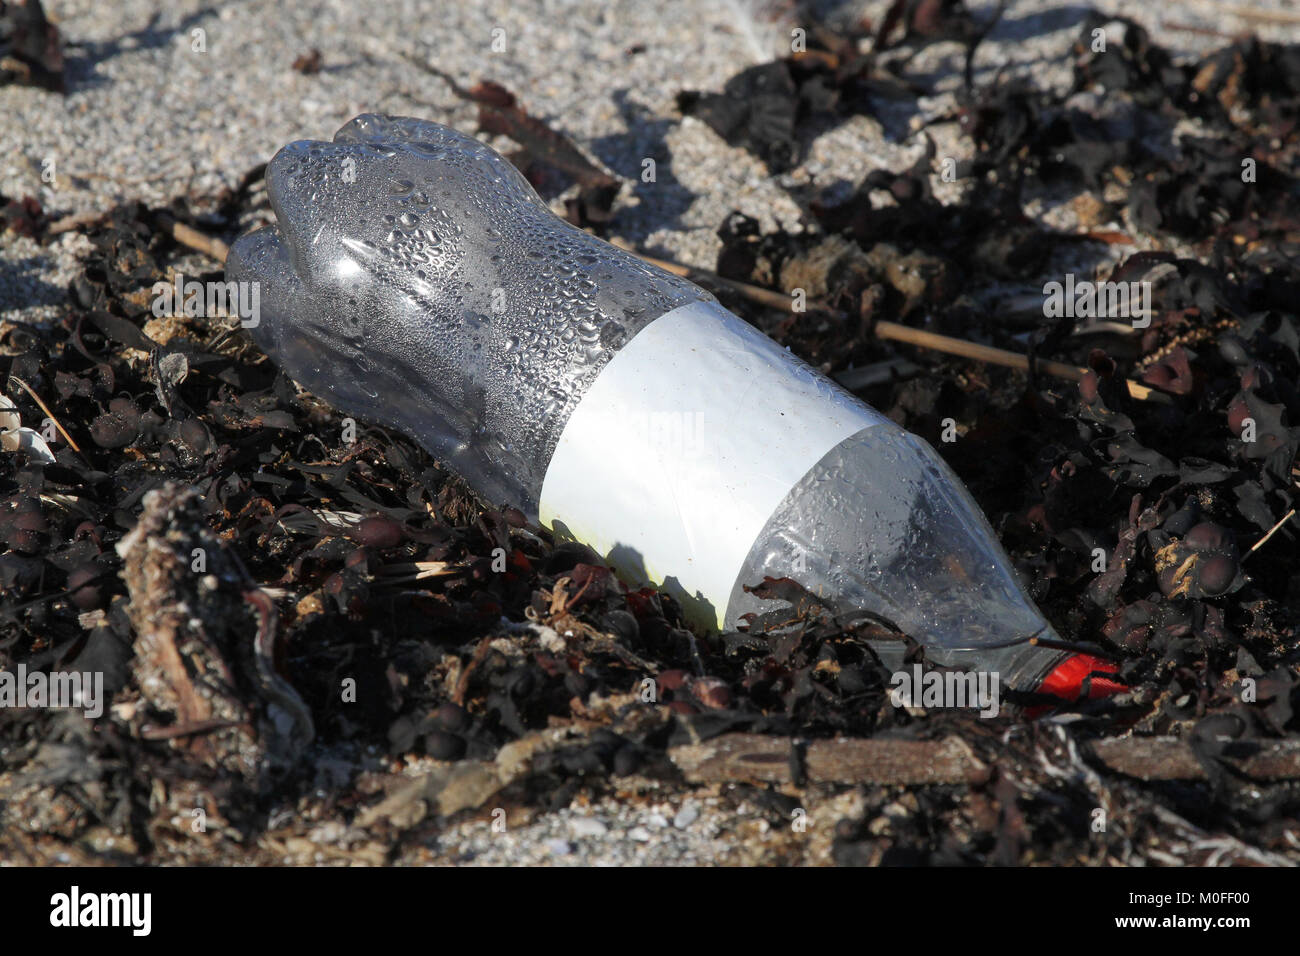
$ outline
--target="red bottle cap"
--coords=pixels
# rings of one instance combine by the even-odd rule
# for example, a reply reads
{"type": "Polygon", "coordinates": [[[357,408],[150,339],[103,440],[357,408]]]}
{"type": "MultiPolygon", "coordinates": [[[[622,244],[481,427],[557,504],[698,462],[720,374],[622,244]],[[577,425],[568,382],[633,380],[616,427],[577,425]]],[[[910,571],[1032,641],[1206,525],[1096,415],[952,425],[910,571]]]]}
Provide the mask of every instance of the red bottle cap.
{"type": "Polygon", "coordinates": [[[1080,698],[1083,681],[1090,673],[1094,674],[1089,683],[1088,699],[1095,699],[1123,692],[1129,689],[1117,680],[1099,676],[1093,672],[1118,673],[1118,667],[1114,663],[1086,654],[1074,654],[1067,658],[1045,677],[1037,689],[1038,693],[1049,694],[1071,702],[1080,698]]]}

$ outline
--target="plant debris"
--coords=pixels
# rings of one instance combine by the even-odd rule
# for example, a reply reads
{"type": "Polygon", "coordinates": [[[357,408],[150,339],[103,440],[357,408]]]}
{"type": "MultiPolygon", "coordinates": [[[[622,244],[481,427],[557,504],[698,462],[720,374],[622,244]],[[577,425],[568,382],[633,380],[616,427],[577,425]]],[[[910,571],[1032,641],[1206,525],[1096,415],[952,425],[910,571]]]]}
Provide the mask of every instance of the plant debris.
{"type": "Polygon", "coordinates": [[[62,40],[58,28],[47,19],[40,0],[1,0],[0,5],[0,84],[14,82],[43,87],[53,92],[64,92],[62,40]]]}
{"type": "MultiPolygon", "coordinates": [[[[111,704],[95,719],[74,710],[0,708],[0,842],[7,858],[206,863],[320,859],[411,860],[458,819],[555,811],[580,801],[702,788],[784,824],[799,807],[840,807],[828,853],[838,863],[1296,863],[1300,782],[1275,770],[1298,736],[1300,580],[1294,512],[1300,440],[1297,135],[1300,51],[1247,37],[1197,63],[1179,65],[1133,21],[1089,15],[1073,55],[1075,87],[1063,96],[1000,80],[975,88],[968,62],[986,29],[957,3],[897,3],[874,32],[810,31],[807,52],[744,71],[719,94],[683,93],[680,106],[778,172],[796,165],[826,122],[925,92],[905,76],[909,48],[949,39],[965,45],[968,69],[959,112],[922,123],[923,155],[911,169],[871,172],[848,194],[804,195],[805,230],[769,232],[738,212],[719,225],[718,275],[809,298],[807,312],[768,312],[719,287],[729,306],[829,375],[879,365],[860,394],[936,447],[973,491],[1058,632],[1117,660],[1127,693],[1028,719],[1038,699],[1014,699],[991,721],[967,711],[895,706],[881,647],[899,648],[909,668],[925,651],[881,622],[846,626],[793,579],[754,581],[750,590],[790,605],[754,617],[745,632],[694,634],[669,595],[623,586],[587,548],[555,542],[516,512],[487,506],[404,436],[345,418],[277,372],[229,315],[155,314],[154,283],[222,280],[221,266],[178,245],[178,227],[229,238],[265,204],[255,168],[237,190],[156,210],[132,203],[75,224],[93,246],[57,325],[0,329],[7,436],[30,430],[54,457],[8,436],[0,465],[0,666],[103,673],[111,704]],[[1150,284],[1149,326],[1047,315],[1039,289],[1068,261],[1093,255],[1099,280],[1150,284]],[[873,336],[879,320],[940,331],[1087,368],[1077,385],[915,350],[873,336]],[[930,775],[884,780],[827,767],[841,738],[889,767],[926,752],[930,775]],[[940,199],[934,184],[945,168],[925,125],[956,123],[974,158],[955,164],[960,200],[940,199]],[[1023,211],[1039,195],[1058,196],[1081,212],[1079,231],[1052,229],[1023,211]],[[1136,402],[1123,385],[1134,377],[1169,399],[1136,402]],[[1031,286],[1030,307],[1007,305],[1005,284],[1031,286]],[[1178,742],[1114,750],[1125,737],[1178,742]],[[1098,807],[1113,821],[1102,833],[1091,827],[1098,807]],[[739,764],[717,754],[746,741],[739,764]]],[[[515,139],[533,181],[556,175],[580,187],[570,218],[598,229],[617,225],[617,182],[497,85],[456,92],[479,105],[481,129],[515,139]]],[[[30,200],[5,205],[5,227],[46,242],[51,218],[30,200]]]]}

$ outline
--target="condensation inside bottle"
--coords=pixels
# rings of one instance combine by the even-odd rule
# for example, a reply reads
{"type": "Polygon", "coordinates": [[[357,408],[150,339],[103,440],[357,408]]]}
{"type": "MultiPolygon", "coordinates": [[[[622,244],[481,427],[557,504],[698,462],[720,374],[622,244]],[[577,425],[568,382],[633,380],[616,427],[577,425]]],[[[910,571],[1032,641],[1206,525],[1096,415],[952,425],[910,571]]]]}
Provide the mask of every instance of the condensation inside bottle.
{"type": "Polygon", "coordinates": [[[646,324],[680,305],[713,297],[692,283],[659,270],[557,218],[512,164],[478,140],[436,123],[366,114],[340,128],[333,142],[297,141],[280,150],[268,167],[267,181],[277,225],[250,233],[234,243],[226,270],[229,278],[263,282],[261,318],[251,335],[299,383],[347,412],[405,430],[494,504],[515,506],[535,520],[544,472],[566,420],[592,379],[619,349],[646,324]]]}
{"type": "Polygon", "coordinates": [[[768,576],[790,576],[851,620],[856,611],[868,611],[927,643],[954,650],[1016,643],[1051,630],[1021,586],[987,521],[956,475],[927,443],[890,422],[863,430],[828,453],[785,499],[757,540],[731,598],[727,625],[736,628],[743,613],[765,611],[764,602],[743,591],[768,576]]]}

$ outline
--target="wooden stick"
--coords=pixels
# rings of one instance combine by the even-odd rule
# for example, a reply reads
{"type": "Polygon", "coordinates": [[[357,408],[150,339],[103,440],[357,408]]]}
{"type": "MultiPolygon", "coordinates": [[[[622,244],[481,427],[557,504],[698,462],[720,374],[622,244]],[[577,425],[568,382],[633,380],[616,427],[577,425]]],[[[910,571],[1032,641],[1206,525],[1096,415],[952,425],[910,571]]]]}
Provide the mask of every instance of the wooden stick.
{"type": "Polygon", "coordinates": [[[731,289],[749,300],[768,307],[785,311],[791,311],[793,299],[787,295],[743,282],[724,277],[708,270],[691,267],[669,260],[657,258],[641,252],[621,239],[615,238],[610,240],[612,244],[663,270],[679,276],[691,279],[699,279],[731,289]]]}
{"type": "MultiPolygon", "coordinates": [[[[1089,745],[1093,757],[1112,771],[1147,781],[1207,779],[1207,775],[1202,764],[1185,740],[1171,737],[1127,737],[1101,739],[1089,745]]],[[[1224,762],[1248,778],[1259,781],[1297,779],[1300,775],[1300,741],[1295,738],[1262,739],[1246,742],[1243,756],[1236,758],[1224,758],[1224,762]]]]}
{"type": "Polygon", "coordinates": [[[229,253],[229,246],[222,240],[208,235],[177,221],[170,214],[162,213],[156,217],[158,224],[178,243],[206,255],[224,265],[229,253]]]}
{"type": "Polygon", "coordinates": [[[1258,541],[1252,546],[1242,560],[1249,557],[1258,550],[1269,540],[1275,535],[1280,528],[1296,514],[1296,509],[1293,508],[1282,518],[1258,541]]]}
{"type": "MultiPolygon", "coordinates": [[[[866,783],[907,786],[951,784],[977,784],[987,781],[992,771],[956,736],[934,741],[871,739],[814,740],[808,743],[802,759],[807,780],[812,783],[866,783]]],[[[792,782],[790,759],[794,739],[733,732],[699,744],[680,745],[669,750],[669,759],[681,770],[688,783],[756,782],[782,784],[792,782]]]]}
{"type": "MultiPolygon", "coordinates": [[[[985,782],[992,772],[960,737],[950,736],[941,740],[857,739],[814,740],[807,743],[802,759],[807,778],[810,783],[896,785],[907,786],[985,782]]],[[[794,739],[733,732],[698,744],[682,745],[669,749],[669,757],[691,783],[749,782],[782,784],[791,782],[790,757],[794,739]]],[[[1204,768],[1185,740],[1170,737],[1101,739],[1087,746],[1093,759],[1110,771],[1146,781],[1207,779],[1204,768]]],[[[1254,740],[1251,753],[1224,761],[1249,779],[1261,781],[1300,779],[1300,739],[1254,740]]]]}
{"type": "Polygon", "coordinates": [[[1226,14],[1250,21],[1269,24],[1300,24],[1300,12],[1276,10],[1258,10],[1231,4],[1220,4],[1215,7],[1216,13],[1226,14]]]}
{"type": "MultiPolygon", "coordinates": [[[[1029,357],[1023,354],[938,334],[892,322],[878,321],[875,327],[880,337],[980,361],[1026,370],[1030,369],[1031,363],[1029,357]]],[[[1087,370],[1059,362],[1048,360],[1037,360],[1032,364],[1039,369],[1055,376],[1073,381],[1081,381],[1087,370]]],[[[1133,385],[1145,393],[1151,391],[1135,383],[1130,383],[1130,393],[1133,385]]]]}
{"type": "MultiPolygon", "coordinates": [[[[1079,382],[1089,370],[1064,363],[1048,360],[1033,360],[1023,354],[926,331],[887,321],[877,321],[874,329],[879,337],[974,360],[1028,371],[1032,367],[1057,377],[1079,382]]],[[[624,243],[614,242],[620,247],[649,263],[679,276],[693,279],[697,278],[726,287],[759,304],[784,311],[791,311],[793,300],[790,296],[673,262],[643,254],[624,243]]],[[[1141,400],[1169,401],[1166,396],[1130,378],[1125,384],[1131,397],[1141,400]]]]}
{"type": "Polygon", "coordinates": [[[1208,36],[1223,39],[1233,39],[1236,35],[1220,31],[1188,24],[1165,20],[1161,20],[1161,29],[1184,32],[1204,36],[1208,36]]]}
{"type": "Polygon", "coordinates": [[[47,228],[46,233],[50,235],[56,235],[65,232],[90,227],[98,224],[107,218],[109,213],[101,210],[69,215],[54,222],[47,228]]]}
{"type": "Polygon", "coordinates": [[[79,447],[57,418],[40,397],[24,380],[11,374],[10,378],[24,389],[52,422],[74,452],[82,454],[79,447]]]}
{"type": "MultiPolygon", "coordinates": [[[[1069,381],[1081,381],[1088,370],[1052,360],[1033,360],[1023,354],[926,331],[887,321],[877,321],[874,328],[879,337],[974,360],[1028,371],[1032,368],[1069,381]]],[[[747,299],[770,308],[788,311],[792,309],[793,298],[782,293],[720,276],[708,270],[694,268],[672,261],[649,256],[616,239],[613,244],[666,271],[680,276],[730,288],[747,299]]],[[[160,225],[179,243],[224,263],[229,253],[227,244],[177,221],[166,213],[157,217],[160,225]]],[[[1125,384],[1131,397],[1141,400],[1169,401],[1168,397],[1129,378],[1125,384]]]]}

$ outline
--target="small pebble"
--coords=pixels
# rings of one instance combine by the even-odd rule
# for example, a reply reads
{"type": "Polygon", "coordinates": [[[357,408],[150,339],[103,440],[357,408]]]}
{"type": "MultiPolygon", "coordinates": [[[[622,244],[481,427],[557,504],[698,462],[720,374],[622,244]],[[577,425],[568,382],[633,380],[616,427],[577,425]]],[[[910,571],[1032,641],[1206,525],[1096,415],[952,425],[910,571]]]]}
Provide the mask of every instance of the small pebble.
{"type": "Polygon", "coordinates": [[[592,837],[602,837],[607,834],[608,828],[604,823],[596,819],[588,817],[579,817],[570,821],[570,829],[575,838],[592,837]]]}

